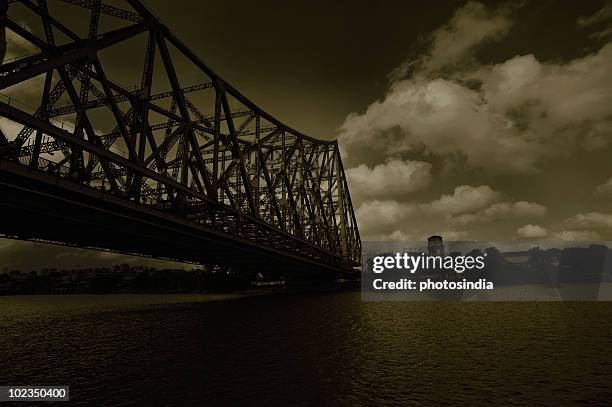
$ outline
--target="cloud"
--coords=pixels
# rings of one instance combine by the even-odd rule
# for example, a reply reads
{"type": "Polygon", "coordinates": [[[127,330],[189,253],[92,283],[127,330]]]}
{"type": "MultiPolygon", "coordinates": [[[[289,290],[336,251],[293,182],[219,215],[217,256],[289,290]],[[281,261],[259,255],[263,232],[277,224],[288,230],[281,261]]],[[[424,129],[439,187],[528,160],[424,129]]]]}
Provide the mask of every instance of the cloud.
{"type": "Polygon", "coordinates": [[[583,27],[589,26],[603,22],[608,20],[612,18],[612,4],[606,3],[602,8],[592,15],[588,17],[582,17],[577,20],[577,25],[583,27]]]}
{"type": "MultiPolygon", "coordinates": [[[[35,46],[25,39],[11,30],[6,28],[6,37],[7,45],[5,58],[3,63],[11,62],[12,58],[13,59],[24,57],[36,53],[41,50],[35,46]]],[[[20,25],[25,26],[28,31],[33,31],[28,27],[22,22],[18,22],[20,25]]]]}
{"type": "Polygon", "coordinates": [[[18,133],[20,132],[23,127],[23,125],[2,117],[0,117],[0,127],[5,135],[9,140],[13,140],[18,133]]]}
{"type": "Polygon", "coordinates": [[[543,217],[547,212],[546,207],[536,203],[521,201],[503,201],[504,195],[486,185],[475,186],[461,185],[454,188],[453,194],[445,194],[435,200],[428,202],[400,202],[396,200],[372,200],[364,202],[356,211],[356,216],[359,222],[361,232],[365,239],[376,240],[399,240],[404,237],[421,238],[428,236],[434,233],[443,234],[447,238],[456,240],[468,236],[470,232],[463,230],[458,230],[456,226],[465,226],[505,219],[522,219],[530,217],[543,217]]]}
{"type": "Polygon", "coordinates": [[[587,17],[582,17],[578,19],[577,24],[579,28],[591,28],[595,27],[597,29],[589,36],[593,39],[602,40],[612,35],[612,24],[610,24],[610,20],[612,20],[612,3],[607,3],[593,14],[587,17]]]}
{"type": "Polygon", "coordinates": [[[566,220],[566,224],[567,224],[574,228],[581,229],[612,229],[612,215],[603,213],[595,212],[590,212],[588,213],[582,213],[578,214],[573,217],[566,220]]]}
{"type": "Polygon", "coordinates": [[[393,200],[388,200],[382,201],[374,200],[363,203],[356,211],[356,216],[359,222],[360,229],[364,235],[382,233],[390,233],[403,227],[406,220],[416,213],[417,209],[416,205],[412,203],[403,203],[393,200]]]}
{"type": "Polygon", "coordinates": [[[340,130],[339,138],[348,154],[349,159],[363,159],[374,150],[386,156],[423,151],[452,160],[459,157],[472,167],[485,167],[497,172],[504,170],[515,172],[533,171],[539,147],[532,148],[531,143],[525,139],[515,135],[508,121],[501,115],[492,111],[479,93],[454,81],[439,78],[433,80],[413,79],[398,82],[392,85],[384,100],[375,102],[369,106],[364,114],[352,114],[347,117],[340,130]],[[369,146],[366,151],[363,146],[369,146]]]}
{"type": "MultiPolygon", "coordinates": [[[[540,61],[533,54],[519,55],[497,64],[483,65],[472,64],[467,68],[455,68],[452,74],[437,73],[425,64],[417,64],[410,78],[394,80],[383,98],[370,104],[364,113],[349,113],[339,130],[339,139],[351,162],[359,162],[375,154],[383,157],[428,154],[440,158],[451,168],[463,167],[485,170],[488,174],[527,173],[537,172],[546,161],[565,156],[570,149],[583,148],[590,150],[599,149],[609,144],[612,124],[609,108],[612,103],[612,77],[609,73],[612,62],[612,42],[593,53],[570,61],[558,63],[540,61]]],[[[438,31],[425,59],[436,65],[458,58],[445,52],[455,44],[460,55],[486,39],[495,38],[508,29],[507,17],[500,16],[498,22],[484,28],[450,29],[454,22],[438,31]]],[[[474,14],[465,10],[483,8],[470,3],[456,15],[474,14]]]]}
{"type": "Polygon", "coordinates": [[[461,224],[467,224],[481,222],[487,222],[512,217],[516,218],[531,217],[541,217],[546,215],[547,211],[546,207],[537,203],[522,201],[501,201],[503,194],[486,185],[476,186],[462,185],[455,187],[452,195],[444,195],[440,198],[427,204],[419,204],[418,207],[423,213],[444,215],[454,223],[461,224]]]}
{"type": "Polygon", "coordinates": [[[517,56],[501,64],[482,68],[470,77],[482,81],[481,92],[490,109],[503,115],[511,131],[519,137],[528,137],[531,145],[547,142],[553,151],[568,148],[568,142],[574,145],[581,144],[586,147],[599,148],[607,143],[607,134],[612,128],[608,107],[601,105],[612,103],[612,78],[609,74],[609,68],[612,63],[612,44],[607,44],[597,52],[564,64],[553,64],[541,63],[532,55],[517,56]]]}
{"type": "MultiPolygon", "coordinates": [[[[43,87],[45,74],[42,74],[35,77],[2,90],[3,93],[22,102],[27,104],[34,103],[34,97],[40,98],[43,87]]],[[[9,29],[5,29],[7,43],[6,54],[3,63],[13,62],[12,60],[39,53],[40,49],[33,45],[22,37],[9,29]]],[[[29,31],[33,31],[24,23],[19,21],[18,23],[23,26],[29,31]]]]}
{"type": "Polygon", "coordinates": [[[524,226],[517,229],[517,232],[520,237],[527,238],[541,238],[547,236],[548,232],[544,227],[538,225],[528,224],[524,226]]]}
{"type": "Polygon", "coordinates": [[[490,222],[502,219],[514,218],[541,217],[545,216],[547,212],[547,208],[544,206],[536,203],[523,201],[516,202],[500,202],[493,204],[486,208],[475,213],[472,213],[461,215],[453,219],[453,222],[459,224],[469,224],[486,222],[490,222]]]}
{"type": "Polygon", "coordinates": [[[588,231],[568,230],[564,230],[553,234],[553,240],[572,241],[596,241],[601,240],[600,234],[594,231],[588,231]]]}
{"type": "Polygon", "coordinates": [[[547,208],[544,206],[536,203],[523,201],[517,201],[519,202],[509,203],[507,202],[495,204],[485,210],[483,215],[495,217],[509,215],[516,216],[545,216],[547,212],[547,208]]]}
{"type": "Polygon", "coordinates": [[[415,233],[408,233],[402,230],[396,230],[389,234],[384,234],[376,235],[375,239],[379,241],[391,241],[412,242],[416,245],[420,245],[430,236],[434,233],[439,236],[442,236],[445,241],[459,241],[463,239],[467,236],[467,232],[455,230],[445,230],[432,232],[425,230],[421,230],[415,233]]]}
{"type": "Polygon", "coordinates": [[[377,199],[383,199],[406,195],[412,192],[420,190],[428,186],[431,181],[431,164],[425,162],[408,160],[404,161],[395,159],[372,167],[363,164],[346,170],[346,174],[353,200],[357,204],[366,199],[376,198],[377,199]]]}
{"type": "Polygon", "coordinates": [[[375,235],[375,240],[380,241],[400,241],[405,242],[419,240],[423,240],[420,238],[415,238],[414,235],[405,232],[401,230],[396,230],[389,234],[379,234],[375,235]]]}
{"type": "Polygon", "coordinates": [[[444,230],[440,232],[436,232],[436,234],[442,236],[444,240],[449,241],[456,241],[461,240],[468,236],[468,232],[459,230],[444,230]]]}
{"type": "Polygon", "coordinates": [[[606,196],[612,196],[612,178],[610,178],[604,183],[599,185],[595,187],[595,192],[597,195],[606,196]]]}
{"type": "Polygon", "coordinates": [[[185,268],[185,264],[177,263],[149,258],[137,257],[113,253],[59,246],[43,243],[5,239],[0,239],[0,274],[4,269],[28,271],[44,268],[72,269],[84,267],[100,267],[123,263],[145,265],[154,267],[185,268]]]}
{"type": "Polygon", "coordinates": [[[439,199],[432,202],[425,207],[430,211],[449,214],[457,214],[477,210],[483,208],[496,201],[501,197],[501,193],[493,190],[488,185],[483,185],[475,187],[467,185],[456,186],[452,195],[442,195],[439,199]]]}
{"type": "Polygon", "coordinates": [[[428,38],[429,46],[429,52],[418,61],[409,60],[393,71],[391,75],[392,79],[397,80],[406,75],[413,68],[417,66],[420,72],[434,72],[459,63],[468,59],[477,48],[485,43],[502,39],[507,33],[511,25],[507,8],[499,8],[495,10],[489,10],[479,3],[475,2],[469,2],[462,7],[456,10],[449,22],[432,33],[428,38]]]}
{"type": "Polygon", "coordinates": [[[607,3],[599,10],[592,15],[587,17],[582,17],[578,19],[577,23],[578,27],[585,28],[589,28],[593,26],[600,26],[607,23],[605,27],[591,34],[591,38],[599,39],[603,39],[611,35],[612,35],[612,26],[609,22],[612,18],[612,3],[607,3]]]}

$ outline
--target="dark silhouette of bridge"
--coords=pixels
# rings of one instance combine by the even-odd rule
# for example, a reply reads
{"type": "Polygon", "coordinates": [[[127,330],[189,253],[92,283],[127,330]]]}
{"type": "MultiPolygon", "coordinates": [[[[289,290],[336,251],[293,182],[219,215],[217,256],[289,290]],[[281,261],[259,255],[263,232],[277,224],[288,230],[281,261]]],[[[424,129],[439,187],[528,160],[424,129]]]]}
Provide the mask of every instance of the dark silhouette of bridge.
{"type": "Polygon", "coordinates": [[[328,276],[360,265],[361,243],[337,142],[319,140],[297,132],[259,108],[210,69],[138,0],[127,0],[123,9],[95,0],[0,0],[0,32],[10,32],[7,49],[0,40],[0,90],[22,88],[27,97],[35,96],[37,101],[20,103],[10,98],[0,101],[0,116],[5,118],[4,132],[0,131],[0,232],[3,236],[182,261],[231,266],[237,269],[328,276]],[[33,50],[29,55],[11,59],[11,40],[33,50]]]}

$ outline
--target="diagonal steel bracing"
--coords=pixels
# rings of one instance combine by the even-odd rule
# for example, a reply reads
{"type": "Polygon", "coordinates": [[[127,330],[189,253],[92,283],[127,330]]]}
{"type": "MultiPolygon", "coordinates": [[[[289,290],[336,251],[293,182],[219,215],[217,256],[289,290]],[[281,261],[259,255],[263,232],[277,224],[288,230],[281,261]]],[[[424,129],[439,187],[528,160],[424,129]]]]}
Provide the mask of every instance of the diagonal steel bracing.
{"type": "MultiPolygon", "coordinates": [[[[205,228],[237,250],[259,250],[327,268],[349,268],[359,265],[361,260],[361,242],[337,143],[309,137],[287,126],[261,109],[215,73],[165,26],[139,0],[128,0],[123,9],[95,0],[11,0],[6,15],[0,9],[0,25],[37,51],[25,56],[5,61],[0,66],[0,89],[27,87],[29,95],[37,95],[38,99],[27,103],[34,110],[0,100],[0,116],[24,127],[19,131],[0,130],[0,183],[10,168],[28,167],[31,174],[57,187],[74,185],[85,194],[94,191],[102,202],[113,200],[153,211],[164,219],[205,228]],[[86,32],[80,31],[69,11],[89,12],[89,26],[86,32]],[[21,25],[21,15],[37,18],[38,27],[21,25]],[[129,67],[115,52],[125,54],[127,46],[129,50],[129,67]],[[182,71],[187,66],[191,67],[189,76],[182,71]]],[[[221,262],[220,256],[203,250],[206,256],[195,253],[176,255],[178,260],[221,262]]],[[[112,225],[120,234],[122,225],[112,225]]]]}

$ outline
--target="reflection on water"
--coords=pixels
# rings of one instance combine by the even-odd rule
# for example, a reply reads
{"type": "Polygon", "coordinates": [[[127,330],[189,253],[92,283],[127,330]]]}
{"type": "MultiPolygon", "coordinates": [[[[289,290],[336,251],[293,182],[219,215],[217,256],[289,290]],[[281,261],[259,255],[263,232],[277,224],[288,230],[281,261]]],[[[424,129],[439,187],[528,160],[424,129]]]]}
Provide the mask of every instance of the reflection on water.
{"type": "Polygon", "coordinates": [[[0,297],[0,384],[70,384],[71,399],[95,405],[365,405],[430,405],[453,401],[457,404],[564,404],[588,402],[603,404],[612,398],[612,303],[455,303],[451,302],[361,303],[359,293],[253,297],[216,302],[201,302],[202,296],[156,295],[0,297]]]}

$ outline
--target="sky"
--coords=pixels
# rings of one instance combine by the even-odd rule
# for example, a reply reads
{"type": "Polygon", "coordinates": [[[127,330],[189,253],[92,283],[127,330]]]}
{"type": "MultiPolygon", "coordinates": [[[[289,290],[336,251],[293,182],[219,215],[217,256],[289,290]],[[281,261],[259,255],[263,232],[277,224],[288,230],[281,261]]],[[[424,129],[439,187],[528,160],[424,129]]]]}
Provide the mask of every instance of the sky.
{"type": "MultiPolygon", "coordinates": [[[[228,82],[268,112],[295,129],[321,139],[339,139],[362,240],[420,240],[432,234],[440,234],[447,240],[510,240],[514,239],[609,240],[612,236],[612,72],[612,3],[603,1],[519,1],[511,2],[439,1],[434,8],[429,2],[381,1],[244,1],[218,2],[146,0],[146,4],[186,44],[228,82]]],[[[37,250],[39,264],[102,264],[124,260],[141,263],[141,259],[2,239],[0,243],[0,267],[16,267],[32,263],[27,254],[37,250]]]]}

